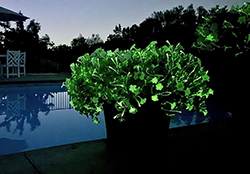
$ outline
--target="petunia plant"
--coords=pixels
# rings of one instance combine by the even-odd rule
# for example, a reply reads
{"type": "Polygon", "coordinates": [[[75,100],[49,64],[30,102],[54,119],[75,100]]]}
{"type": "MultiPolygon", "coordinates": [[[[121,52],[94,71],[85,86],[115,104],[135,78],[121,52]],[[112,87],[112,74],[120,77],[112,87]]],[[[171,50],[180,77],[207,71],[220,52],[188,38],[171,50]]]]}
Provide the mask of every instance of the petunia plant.
{"type": "Polygon", "coordinates": [[[200,59],[190,54],[185,54],[184,49],[180,44],[172,45],[167,41],[167,45],[160,48],[156,48],[157,41],[153,41],[144,49],[136,48],[134,44],[129,50],[122,50],[116,49],[114,52],[110,50],[106,51],[100,48],[90,55],[88,53],[78,58],[77,63],[71,63],[72,76],[65,81],[63,85],[68,89],[68,93],[72,99],[71,103],[78,112],[87,116],[91,116],[94,123],[99,123],[99,114],[103,109],[103,105],[106,101],[108,103],[115,102],[115,107],[120,113],[113,116],[114,119],[125,120],[125,116],[127,112],[135,114],[139,108],[149,100],[161,103],[162,108],[165,112],[167,116],[174,117],[176,112],[181,112],[180,109],[185,108],[190,111],[197,110],[207,115],[205,100],[211,94],[213,94],[213,90],[207,87],[207,83],[209,80],[208,72],[202,67],[200,59]],[[135,100],[138,105],[135,106],[130,103],[135,100]]]}
{"type": "Polygon", "coordinates": [[[222,14],[222,9],[218,8],[216,11],[216,15],[212,15],[208,17],[202,17],[205,19],[204,22],[197,27],[196,32],[198,36],[197,42],[193,43],[193,47],[199,48],[197,50],[202,50],[213,51],[218,49],[222,49],[225,52],[229,51],[233,52],[236,57],[246,51],[250,50],[249,44],[250,38],[249,26],[250,22],[250,2],[244,4],[242,7],[234,7],[233,5],[228,13],[231,14],[231,18],[227,19],[223,19],[222,14]],[[229,40],[228,36],[232,37],[229,40]]]}
{"type": "Polygon", "coordinates": [[[231,112],[233,117],[235,117],[240,120],[240,119],[245,113],[240,113],[242,109],[242,103],[238,101],[243,101],[244,95],[247,91],[244,91],[243,85],[248,78],[248,60],[250,48],[250,33],[249,29],[250,23],[250,3],[246,2],[242,7],[238,7],[232,6],[229,12],[221,12],[224,10],[217,8],[215,15],[205,18],[204,17],[205,21],[197,27],[197,31],[196,33],[198,37],[197,41],[193,45],[201,54],[208,53],[207,55],[211,55],[216,57],[216,61],[211,61],[215,66],[210,67],[214,70],[216,65],[218,69],[215,74],[217,77],[220,76],[219,82],[223,85],[219,88],[218,98],[223,108],[231,112]],[[223,62],[217,66],[218,62],[223,62]],[[205,50],[204,52],[201,50],[205,50]]]}

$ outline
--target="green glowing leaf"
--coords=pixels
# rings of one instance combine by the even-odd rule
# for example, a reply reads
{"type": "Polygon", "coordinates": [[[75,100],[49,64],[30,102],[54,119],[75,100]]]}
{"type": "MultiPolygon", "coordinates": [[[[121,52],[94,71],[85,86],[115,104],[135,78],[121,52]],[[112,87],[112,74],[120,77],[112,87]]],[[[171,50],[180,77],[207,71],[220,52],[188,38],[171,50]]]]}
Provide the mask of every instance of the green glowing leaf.
{"type": "Polygon", "coordinates": [[[205,94],[206,98],[208,98],[211,93],[213,96],[213,92],[215,92],[211,89],[208,89],[210,90],[206,93],[208,94],[205,94]]]}
{"type": "Polygon", "coordinates": [[[212,34],[209,34],[206,38],[206,40],[213,41],[213,37],[214,38],[212,34]]]}
{"type": "Polygon", "coordinates": [[[118,53],[119,52],[119,48],[117,48],[114,52],[114,53],[118,53]]]}
{"type": "Polygon", "coordinates": [[[142,98],[140,104],[144,104],[146,102],[146,98],[143,99],[142,98]]]}
{"type": "Polygon", "coordinates": [[[185,91],[185,95],[188,96],[191,92],[189,88],[188,87],[185,91]]]}
{"type": "Polygon", "coordinates": [[[143,80],[144,80],[145,74],[143,71],[140,76],[140,79],[143,80]]]}
{"type": "Polygon", "coordinates": [[[202,94],[203,90],[202,89],[197,92],[197,96],[202,97],[202,94]]]}
{"type": "Polygon", "coordinates": [[[129,90],[133,92],[134,90],[135,92],[136,86],[137,85],[130,85],[130,86],[129,90]]]}
{"type": "Polygon", "coordinates": [[[171,110],[173,110],[175,108],[176,104],[176,102],[175,102],[171,104],[171,110]]]}
{"type": "Polygon", "coordinates": [[[203,111],[204,116],[206,116],[208,112],[207,110],[203,110],[202,113],[203,111]]]}
{"type": "Polygon", "coordinates": [[[131,113],[135,114],[137,111],[137,109],[135,108],[130,108],[129,113],[131,113]]]}
{"type": "Polygon", "coordinates": [[[135,48],[135,43],[130,49],[130,51],[137,48],[135,48]]]}
{"type": "Polygon", "coordinates": [[[151,82],[156,84],[158,81],[158,80],[155,76],[151,81],[151,82]]]}
{"type": "Polygon", "coordinates": [[[99,107],[97,107],[97,112],[101,112],[103,110],[99,107]]]}
{"type": "Polygon", "coordinates": [[[100,54],[101,57],[105,57],[106,53],[102,48],[100,54]]]}
{"type": "Polygon", "coordinates": [[[244,22],[245,24],[246,20],[246,17],[244,16],[240,16],[242,17],[239,17],[238,21],[240,24],[244,22]]]}
{"type": "Polygon", "coordinates": [[[192,105],[194,101],[194,99],[191,99],[191,100],[189,101],[192,105]]]}
{"type": "Polygon", "coordinates": [[[182,83],[177,83],[176,88],[178,89],[176,90],[183,91],[184,88],[184,84],[182,83]]]}
{"type": "Polygon", "coordinates": [[[203,80],[209,81],[210,77],[206,74],[205,74],[202,76],[203,80]]]}
{"type": "Polygon", "coordinates": [[[163,86],[161,83],[160,83],[156,85],[156,89],[158,90],[162,90],[163,86]]]}
{"type": "Polygon", "coordinates": [[[194,105],[190,105],[188,104],[186,109],[188,109],[190,111],[193,109],[194,105]]]}
{"type": "Polygon", "coordinates": [[[130,86],[129,90],[136,94],[137,96],[140,92],[139,91],[139,89],[136,89],[136,85],[130,85],[130,86]]]}
{"type": "Polygon", "coordinates": [[[134,75],[134,79],[137,80],[138,78],[138,73],[135,73],[134,75]]]}
{"type": "Polygon", "coordinates": [[[95,103],[98,103],[98,98],[97,97],[93,97],[92,101],[95,103]]]}
{"type": "Polygon", "coordinates": [[[181,65],[178,63],[176,64],[179,69],[181,69],[181,65]]]}
{"type": "Polygon", "coordinates": [[[214,93],[215,92],[211,89],[209,89],[208,93],[213,95],[214,93]]]}
{"type": "Polygon", "coordinates": [[[198,57],[197,60],[197,61],[200,66],[201,66],[201,61],[198,57]]]}
{"type": "Polygon", "coordinates": [[[140,70],[141,66],[140,65],[136,65],[132,68],[135,69],[138,71],[140,70]]]}
{"type": "Polygon", "coordinates": [[[100,120],[97,118],[96,117],[94,121],[93,119],[93,123],[97,124],[100,123],[100,120]]]}
{"type": "Polygon", "coordinates": [[[153,101],[158,101],[158,97],[159,96],[155,95],[151,97],[153,101]]]}
{"type": "Polygon", "coordinates": [[[110,49],[108,52],[107,50],[107,55],[110,56],[112,56],[113,53],[110,49]]]}
{"type": "Polygon", "coordinates": [[[89,109],[89,105],[85,105],[83,106],[87,109],[89,109]]]}
{"type": "Polygon", "coordinates": [[[72,106],[74,106],[73,101],[71,99],[70,104],[72,106]]]}

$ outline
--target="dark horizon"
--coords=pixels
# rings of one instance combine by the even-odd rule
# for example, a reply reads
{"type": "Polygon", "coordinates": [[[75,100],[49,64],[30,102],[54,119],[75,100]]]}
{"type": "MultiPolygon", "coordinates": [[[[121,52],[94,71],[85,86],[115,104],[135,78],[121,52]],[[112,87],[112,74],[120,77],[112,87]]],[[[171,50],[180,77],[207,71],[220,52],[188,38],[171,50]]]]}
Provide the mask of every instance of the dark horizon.
{"type": "Polygon", "coordinates": [[[41,37],[48,34],[53,42],[57,45],[64,44],[69,45],[73,38],[75,38],[82,34],[84,38],[91,37],[92,34],[99,34],[102,40],[105,42],[109,34],[112,34],[114,27],[120,23],[124,27],[130,27],[135,24],[139,25],[142,21],[151,16],[154,11],[161,11],[170,10],[179,5],[182,5],[185,9],[192,3],[195,9],[200,6],[203,6],[206,10],[219,4],[221,8],[228,4],[228,9],[230,9],[232,5],[238,5],[242,7],[244,0],[225,0],[217,1],[213,0],[209,1],[191,0],[186,1],[180,0],[176,1],[149,0],[145,1],[140,0],[136,1],[119,1],[119,2],[110,0],[108,1],[86,1],[75,0],[73,4],[72,1],[62,1],[56,0],[52,2],[47,0],[43,1],[31,1],[27,0],[21,1],[17,0],[5,1],[1,3],[1,6],[17,12],[21,10],[23,14],[28,16],[31,18],[25,22],[26,26],[33,19],[42,26],[39,36],[41,37]]]}

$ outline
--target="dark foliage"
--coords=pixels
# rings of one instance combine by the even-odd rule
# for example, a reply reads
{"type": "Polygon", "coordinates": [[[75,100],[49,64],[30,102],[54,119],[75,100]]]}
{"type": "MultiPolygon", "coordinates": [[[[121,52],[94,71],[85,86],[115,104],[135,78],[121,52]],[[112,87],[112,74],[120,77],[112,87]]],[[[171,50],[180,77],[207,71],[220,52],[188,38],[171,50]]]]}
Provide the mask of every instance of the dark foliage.
{"type": "MultiPolygon", "coordinates": [[[[97,48],[101,47],[106,50],[110,50],[114,51],[117,47],[121,50],[129,49],[135,43],[137,48],[144,48],[152,41],[157,41],[157,48],[165,45],[167,40],[174,45],[179,43],[184,47],[185,52],[189,52],[201,59],[205,68],[211,69],[214,60],[208,58],[215,57],[210,53],[200,52],[196,49],[192,48],[192,44],[198,39],[196,32],[196,27],[204,21],[204,17],[211,15],[219,15],[218,20],[229,20],[233,23],[238,16],[238,14],[227,13],[226,7],[221,9],[219,14],[216,12],[217,6],[208,11],[202,6],[198,7],[196,12],[191,3],[186,9],[180,5],[169,10],[153,12],[151,16],[142,21],[139,25],[135,24],[130,27],[122,27],[121,24],[116,25],[112,33],[107,37],[107,41],[104,43],[101,39],[98,34],[93,34],[90,38],[85,38],[80,34],[77,38],[73,38],[69,46],[67,45],[61,45],[55,46],[48,35],[42,36],[40,39],[38,34],[41,28],[40,24],[34,20],[31,20],[29,24],[25,28],[22,22],[17,23],[16,28],[6,29],[1,38],[4,42],[0,46],[0,52],[3,53],[8,49],[15,50],[19,50],[27,52],[27,72],[51,72],[70,71],[69,65],[77,60],[78,57],[86,53],[93,53],[97,48]]],[[[229,34],[228,40],[221,40],[221,44],[228,41],[235,42],[235,38],[229,34]]],[[[218,67],[223,65],[218,64],[218,67]]],[[[222,52],[218,54],[224,54],[222,52]]]]}

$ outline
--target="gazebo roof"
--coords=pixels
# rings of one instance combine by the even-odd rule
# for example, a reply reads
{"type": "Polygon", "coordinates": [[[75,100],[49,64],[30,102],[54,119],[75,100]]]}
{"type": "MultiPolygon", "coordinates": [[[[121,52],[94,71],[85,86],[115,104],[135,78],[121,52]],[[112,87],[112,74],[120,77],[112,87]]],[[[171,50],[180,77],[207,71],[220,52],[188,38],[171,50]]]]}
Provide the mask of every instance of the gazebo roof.
{"type": "Polygon", "coordinates": [[[3,22],[10,21],[26,21],[24,20],[28,19],[30,18],[23,15],[7,9],[3,7],[0,6],[0,21],[5,21],[3,22]]]}

